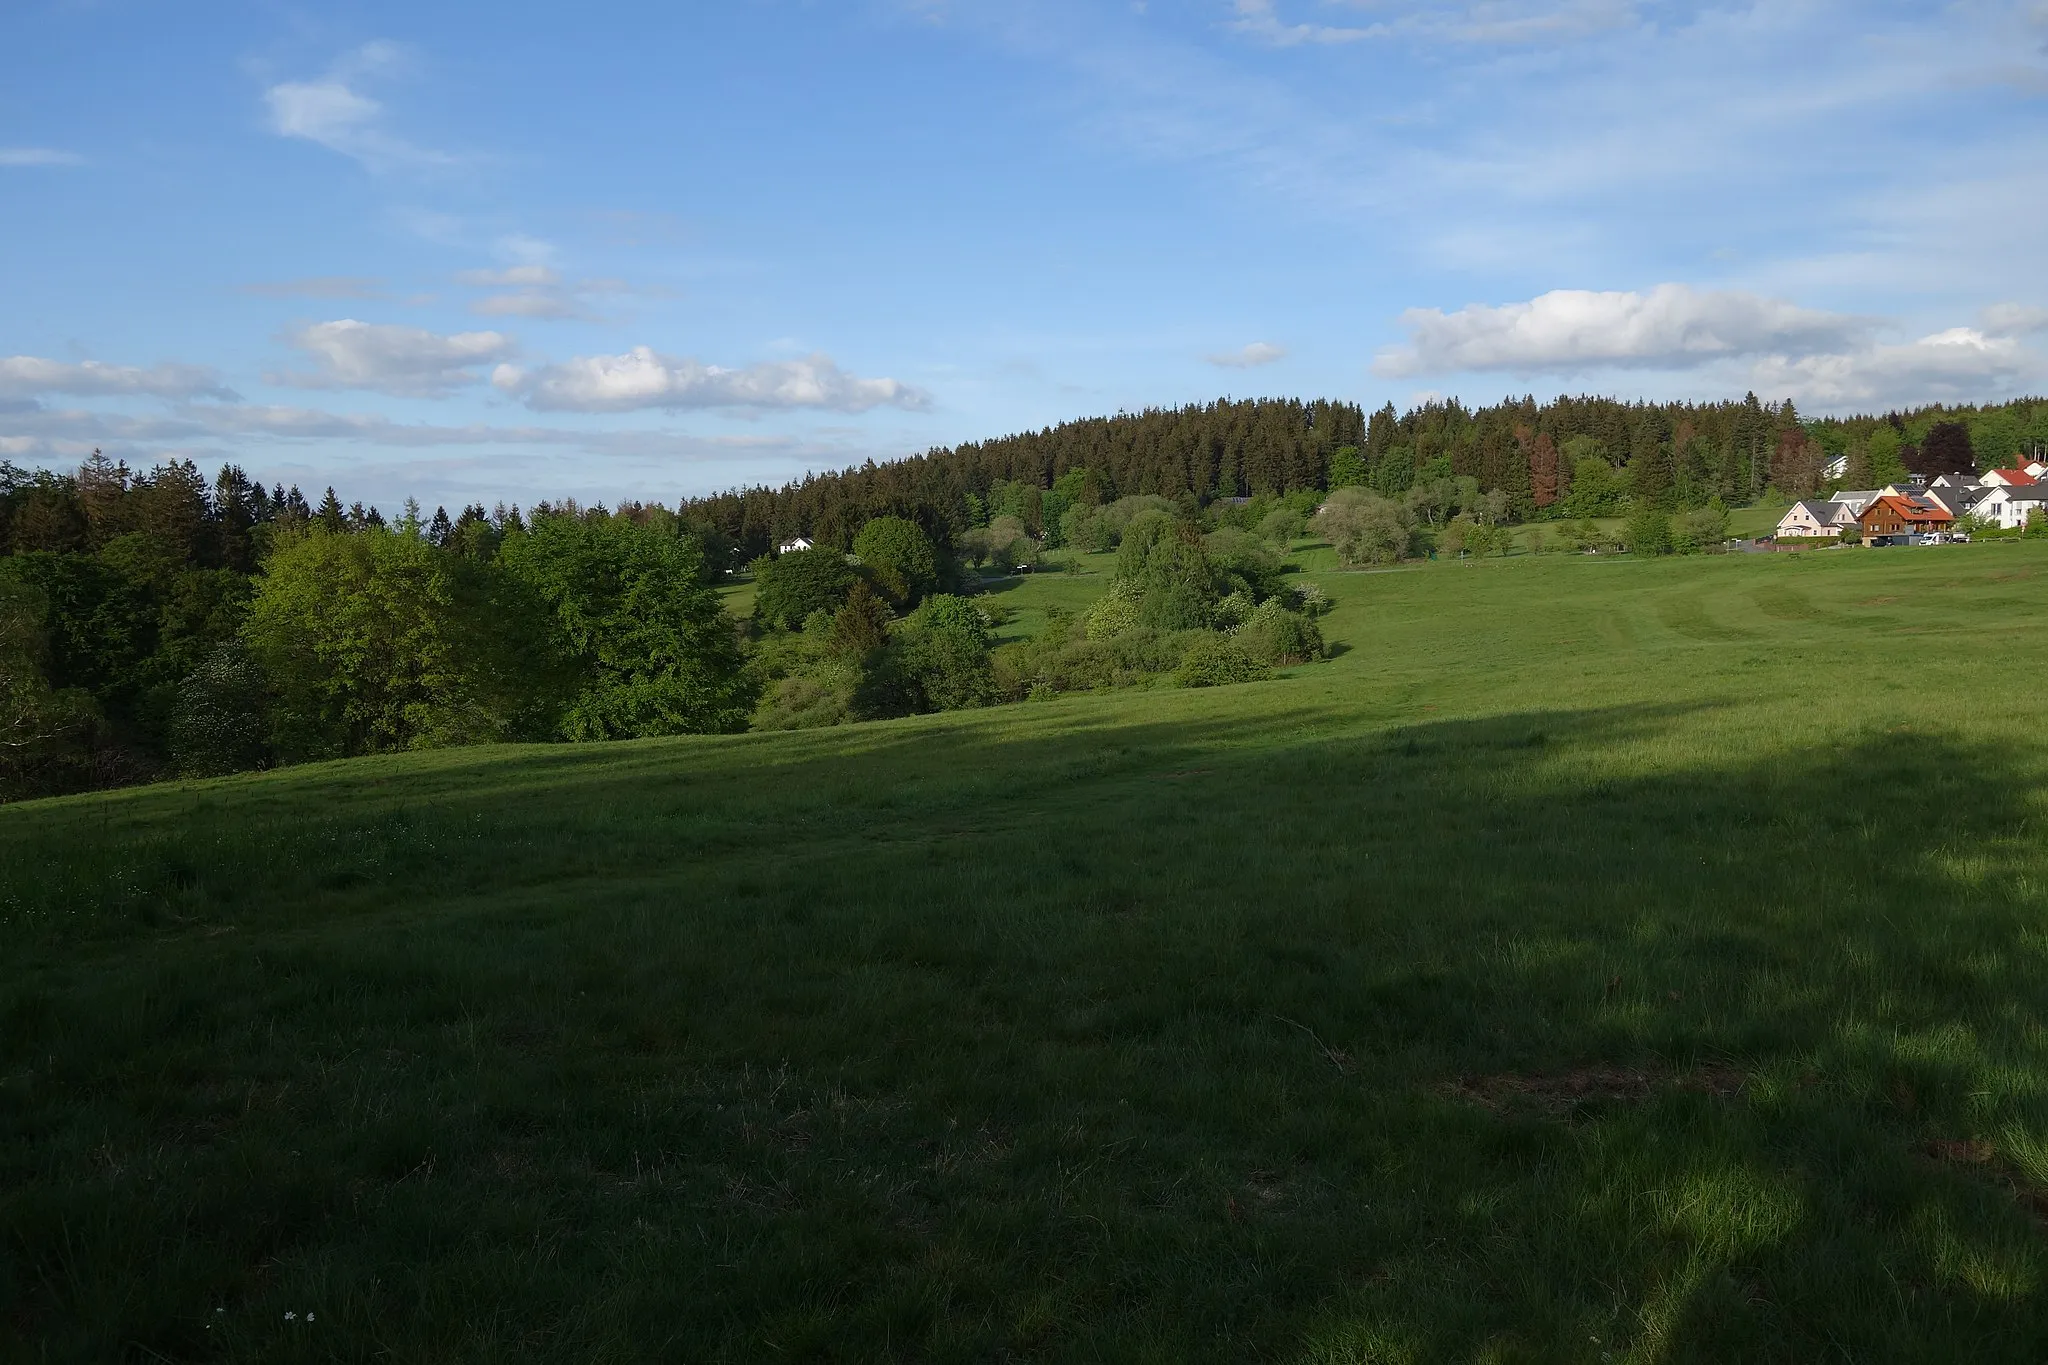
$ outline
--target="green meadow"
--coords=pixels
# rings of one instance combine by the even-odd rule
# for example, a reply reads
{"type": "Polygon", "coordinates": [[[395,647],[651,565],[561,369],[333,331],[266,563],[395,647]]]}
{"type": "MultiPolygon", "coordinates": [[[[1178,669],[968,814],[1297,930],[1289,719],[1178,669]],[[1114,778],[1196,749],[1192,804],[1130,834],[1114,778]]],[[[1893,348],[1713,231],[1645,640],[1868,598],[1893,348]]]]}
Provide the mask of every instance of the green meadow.
{"type": "MultiPolygon", "coordinates": [[[[1346,574],[1313,548],[1294,557],[1337,604],[1322,623],[1335,657],[1235,688],[1137,690],[809,732],[407,754],[0,807],[0,1359],[106,1361],[2039,1361],[2048,1326],[2048,742],[2033,705],[2048,662],[2048,549],[2010,544],[1649,560],[1555,554],[1346,574]]],[[[995,584],[1014,636],[1107,584],[1095,566],[995,584]]]]}

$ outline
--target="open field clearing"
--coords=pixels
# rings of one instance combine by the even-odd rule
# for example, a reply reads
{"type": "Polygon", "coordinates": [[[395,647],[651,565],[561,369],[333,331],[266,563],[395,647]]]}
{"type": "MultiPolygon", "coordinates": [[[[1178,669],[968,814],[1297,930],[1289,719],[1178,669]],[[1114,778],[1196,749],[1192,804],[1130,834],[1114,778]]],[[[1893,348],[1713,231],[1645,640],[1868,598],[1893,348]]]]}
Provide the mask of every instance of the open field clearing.
{"type": "MultiPolygon", "coordinates": [[[[2038,1361],[2048,1315],[2048,744],[2029,704],[2048,664],[2048,549],[2018,544],[1656,560],[1547,556],[1315,576],[1338,605],[1321,623],[1336,657],[1237,688],[1139,690],[802,733],[419,753],[0,808],[0,1340],[9,1359],[504,1362],[509,1360],[2038,1361]]],[[[1033,576],[996,595],[1019,622],[1101,589],[1103,574],[1033,576]]]]}

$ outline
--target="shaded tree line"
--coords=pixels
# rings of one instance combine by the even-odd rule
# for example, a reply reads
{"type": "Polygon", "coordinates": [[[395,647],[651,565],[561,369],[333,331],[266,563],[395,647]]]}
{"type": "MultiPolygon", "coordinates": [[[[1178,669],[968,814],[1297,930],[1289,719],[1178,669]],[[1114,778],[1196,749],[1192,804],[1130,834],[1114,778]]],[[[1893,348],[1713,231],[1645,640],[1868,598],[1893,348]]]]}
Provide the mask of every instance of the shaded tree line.
{"type": "Polygon", "coordinates": [[[314,507],[295,489],[266,491],[229,465],[209,484],[188,461],[137,474],[96,455],[73,475],[0,467],[0,798],[118,785],[167,773],[206,774],[320,758],[493,740],[589,740],[744,728],[753,702],[743,670],[743,641],[717,598],[705,542],[668,511],[635,503],[614,512],[567,505],[422,514],[412,502],[394,522],[359,504],[344,508],[331,489],[314,507]]]}

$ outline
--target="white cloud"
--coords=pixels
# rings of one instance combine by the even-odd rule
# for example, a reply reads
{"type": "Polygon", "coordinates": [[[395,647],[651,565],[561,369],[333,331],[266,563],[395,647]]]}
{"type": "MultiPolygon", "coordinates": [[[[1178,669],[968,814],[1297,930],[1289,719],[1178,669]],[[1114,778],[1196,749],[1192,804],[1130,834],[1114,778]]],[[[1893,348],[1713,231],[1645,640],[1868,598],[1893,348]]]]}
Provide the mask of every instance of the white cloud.
{"type": "Polygon", "coordinates": [[[452,165],[455,159],[447,154],[420,147],[388,131],[382,104],[356,87],[366,79],[392,74],[404,65],[404,52],[394,44],[376,41],[343,56],[323,77],[308,81],[279,83],[268,88],[264,95],[274,133],[307,140],[351,158],[375,172],[452,165]]]}
{"type": "Polygon", "coordinates": [[[528,290],[505,294],[490,295],[472,302],[470,312],[485,317],[519,317],[541,320],[556,320],[582,317],[585,313],[574,303],[556,291],[528,290]]]}
{"type": "Polygon", "coordinates": [[[863,379],[847,373],[828,357],[818,353],[801,360],[764,362],[738,369],[707,365],[693,358],[672,358],[641,345],[622,355],[580,357],[529,372],[510,365],[500,366],[492,381],[505,391],[519,394],[530,407],[541,410],[616,412],[647,409],[824,409],[855,413],[886,405],[914,411],[929,407],[930,397],[920,389],[889,378],[863,379]]]}
{"type": "Polygon", "coordinates": [[[2048,307],[2007,303],[1987,307],[1983,312],[1983,330],[1988,337],[2018,337],[2048,330],[2048,307]]]}
{"type": "Polygon", "coordinates": [[[1767,357],[1756,364],[1750,377],[1756,391],[1833,409],[1904,406],[1937,401],[1985,402],[2011,393],[2022,384],[2039,379],[2045,368],[2042,359],[2009,336],[1991,336],[1976,328],[1957,327],[1902,345],[1877,345],[1850,352],[1799,357],[1767,357]]]}
{"type": "Polygon", "coordinates": [[[1275,0],[1234,0],[1235,18],[1228,24],[1232,30],[1273,46],[1323,45],[1344,44],[1385,36],[1392,31],[1385,24],[1377,24],[1366,27],[1350,27],[1305,23],[1288,23],[1279,18],[1275,0]]]}
{"type": "Polygon", "coordinates": [[[1288,352],[1284,346],[1261,341],[1252,343],[1235,352],[1212,354],[1204,357],[1210,364],[1226,368],[1250,369],[1276,362],[1286,357],[1288,352]]]}
{"type": "Polygon", "coordinates": [[[1575,38],[1633,24],[1637,17],[1635,0],[1480,0],[1466,4],[1445,4],[1432,0],[1400,6],[1381,0],[1336,0],[1356,9],[1373,11],[1378,17],[1360,26],[1289,22],[1281,16],[1278,0],[1234,0],[1230,30],[1273,46],[1332,45],[1395,37],[1505,45],[1575,38]]]}
{"type": "Polygon", "coordinates": [[[1373,366],[1376,373],[1391,377],[1458,372],[1566,373],[1606,367],[1685,369],[1735,357],[1766,355],[1807,355],[1841,349],[1870,331],[1868,320],[1814,310],[1740,291],[1701,291],[1682,284],[1662,284],[1648,292],[1557,290],[1526,302],[1496,306],[1472,305],[1449,315],[1438,309],[1411,309],[1401,316],[1410,334],[1408,342],[1382,351],[1373,366]]]}
{"type": "Polygon", "coordinates": [[[477,367],[507,362],[518,350],[512,337],[492,330],[444,335],[409,326],[365,323],[350,318],[303,326],[283,339],[312,358],[317,368],[312,373],[275,376],[274,381],[312,388],[357,388],[411,396],[436,396],[481,380],[477,367]]]}
{"type": "Polygon", "coordinates": [[[207,367],[169,363],[148,367],[108,365],[97,361],[65,362],[24,355],[0,358],[0,398],[27,398],[48,393],[103,397],[144,396],[179,400],[200,397],[231,399],[236,396],[224,385],[217,371],[207,367]]]}
{"type": "Polygon", "coordinates": [[[83,164],[84,158],[76,153],[59,149],[35,147],[0,147],[0,167],[30,167],[71,166],[83,164]]]}
{"type": "Polygon", "coordinates": [[[462,271],[456,277],[458,283],[480,287],[550,287],[560,284],[561,278],[558,272],[545,264],[524,264],[498,270],[486,269],[462,271]]]}

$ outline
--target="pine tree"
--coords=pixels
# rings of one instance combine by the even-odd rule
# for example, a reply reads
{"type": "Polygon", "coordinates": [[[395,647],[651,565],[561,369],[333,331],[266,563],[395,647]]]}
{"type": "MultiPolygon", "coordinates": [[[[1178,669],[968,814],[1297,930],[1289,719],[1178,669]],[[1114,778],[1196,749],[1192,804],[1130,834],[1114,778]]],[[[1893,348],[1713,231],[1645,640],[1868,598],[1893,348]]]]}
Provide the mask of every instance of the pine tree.
{"type": "Polygon", "coordinates": [[[316,516],[317,521],[321,528],[332,534],[341,534],[347,530],[346,515],[333,487],[329,485],[316,516]]]}

